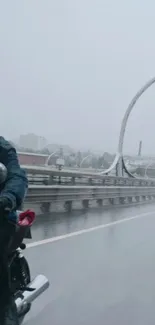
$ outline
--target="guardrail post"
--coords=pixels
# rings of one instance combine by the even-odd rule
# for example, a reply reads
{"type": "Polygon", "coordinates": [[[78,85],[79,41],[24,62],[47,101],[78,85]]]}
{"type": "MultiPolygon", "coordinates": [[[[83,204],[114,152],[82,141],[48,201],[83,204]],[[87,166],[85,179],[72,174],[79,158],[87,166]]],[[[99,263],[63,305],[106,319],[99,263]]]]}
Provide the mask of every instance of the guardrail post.
{"type": "Polygon", "coordinates": [[[44,179],[43,181],[43,185],[49,185],[49,183],[47,179],[44,179]]]}
{"type": "Polygon", "coordinates": [[[132,203],[133,198],[132,197],[128,197],[128,202],[131,203],[132,203]]]}
{"type": "Polygon", "coordinates": [[[84,209],[88,209],[89,207],[89,200],[83,200],[82,203],[84,209]]]}
{"type": "Polygon", "coordinates": [[[75,182],[75,177],[72,177],[72,180],[71,182],[74,186],[75,182]]]}
{"type": "Polygon", "coordinates": [[[109,198],[108,201],[110,205],[120,204],[119,203],[119,198],[115,197],[117,198],[109,198]]]}
{"type": "Polygon", "coordinates": [[[72,201],[67,201],[64,203],[64,207],[67,212],[71,212],[72,210],[72,201]]]}
{"type": "Polygon", "coordinates": [[[40,208],[43,213],[47,213],[50,212],[51,203],[49,202],[46,202],[42,203],[40,208]]]}
{"type": "Polygon", "coordinates": [[[59,176],[58,184],[61,184],[61,176],[59,176]]]}
{"type": "Polygon", "coordinates": [[[120,203],[120,204],[124,204],[125,203],[125,199],[126,198],[122,197],[119,199],[120,203]]]}
{"type": "Polygon", "coordinates": [[[102,207],[103,203],[103,200],[102,199],[98,199],[97,202],[97,204],[100,206],[98,207],[102,207]]]}
{"type": "Polygon", "coordinates": [[[52,175],[49,177],[49,185],[52,185],[54,183],[54,179],[52,175]]]}
{"type": "Polygon", "coordinates": [[[115,203],[114,198],[110,198],[109,200],[110,204],[114,205],[115,203]]]}

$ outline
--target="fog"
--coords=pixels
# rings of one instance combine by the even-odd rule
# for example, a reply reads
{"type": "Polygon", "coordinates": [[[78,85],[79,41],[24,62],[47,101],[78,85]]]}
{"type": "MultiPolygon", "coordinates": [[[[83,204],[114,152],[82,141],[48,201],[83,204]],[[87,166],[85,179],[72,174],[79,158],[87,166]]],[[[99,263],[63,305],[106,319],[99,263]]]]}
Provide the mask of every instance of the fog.
{"type": "MultiPolygon", "coordinates": [[[[67,144],[75,148],[85,148],[93,150],[102,150],[112,152],[116,152],[121,121],[129,102],[141,86],[155,75],[155,43],[154,39],[155,21],[154,17],[155,3],[151,0],[147,2],[138,0],[134,1],[114,0],[61,0],[57,1],[47,0],[18,1],[1,1],[0,8],[0,110],[0,133],[10,139],[14,139],[21,134],[31,132],[44,136],[52,143],[67,144]]],[[[142,97],[134,109],[129,120],[124,147],[125,152],[136,153],[139,140],[143,140],[143,153],[155,154],[154,136],[155,122],[155,85],[150,90],[142,97]]]]}

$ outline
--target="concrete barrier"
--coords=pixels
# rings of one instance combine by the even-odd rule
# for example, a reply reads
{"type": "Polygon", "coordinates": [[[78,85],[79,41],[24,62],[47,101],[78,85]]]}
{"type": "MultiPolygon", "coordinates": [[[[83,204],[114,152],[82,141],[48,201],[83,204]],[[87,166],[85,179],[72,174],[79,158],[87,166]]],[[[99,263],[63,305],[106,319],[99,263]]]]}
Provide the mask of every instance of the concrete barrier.
{"type": "Polygon", "coordinates": [[[124,204],[125,199],[130,205],[133,201],[133,198],[137,202],[144,201],[147,199],[155,199],[155,187],[143,186],[136,187],[130,186],[123,186],[125,187],[117,186],[59,186],[61,185],[55,186],[44,186],[40,185],[36,186],[32,184],[29,188],[25,201],[27,203],[38,203],[43,210],[47,212],[50,208],[51,204],[56,202],[63,203],[66,209],[69,211],[72,209],[72,203],[75,201],[81,201],[84,208],[87,208],[89,205],[89,201],[95,200],[101,207],[103,200],[109,200],[110,205],[115,203],[124,204]]]}

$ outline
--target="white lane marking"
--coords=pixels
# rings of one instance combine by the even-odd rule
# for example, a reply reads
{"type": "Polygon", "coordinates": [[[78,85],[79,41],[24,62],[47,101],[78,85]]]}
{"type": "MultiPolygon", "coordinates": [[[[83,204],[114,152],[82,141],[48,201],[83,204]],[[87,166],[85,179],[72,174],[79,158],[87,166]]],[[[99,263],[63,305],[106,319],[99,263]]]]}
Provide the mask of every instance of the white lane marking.
{"type": "Polygon", "coordinates": [[[42,240],[27,244],[27,248],[31,248],[51,243],[69,238],[88,233],[102,229],[104,229],[116,225],[140,218],[153,215],[154,213],[155,215],[155,211],[152,211],[148,212],[137,215],[130,217],[123,218],[116,221],[104,224],[98,225],[100,226],[95,226],[90,228],[84,229],[74,232],[63,235],[50,238],[42,240]]]}

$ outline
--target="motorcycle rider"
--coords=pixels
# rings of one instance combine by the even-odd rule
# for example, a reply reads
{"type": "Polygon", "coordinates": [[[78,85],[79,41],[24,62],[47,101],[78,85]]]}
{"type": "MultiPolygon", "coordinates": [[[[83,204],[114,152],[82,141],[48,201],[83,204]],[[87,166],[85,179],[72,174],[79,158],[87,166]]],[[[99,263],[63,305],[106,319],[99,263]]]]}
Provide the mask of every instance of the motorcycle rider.
{"type": "MultiPolygon", "coordinates": [[[[16,221],[16,210],[20,208],[25,197],[28,186],[28,181],[24,170],[22,170],[20,166],[15,148],[6,140],[0,135],[0,162],[6,167],[7,171],[7,177],[4,183],[0,183],[0,261],[2,261],[7,254],[5,254],[6,248],[11,237],[14,235],[15,229],[14,225],[11,224],[6,221],[6,218],[12,219],[12,221],[16,221]],[[9,210],[10,212],[5,213],[9,210]]],[[[10,303],[9,287],[7,291],[6,284],[3,291],[1,289],[0,296],[0,325],[7,324],[4,320],[5,318],[5,313],[8,312],[8,307],[11,308],[9,312],[10,313],[12,308],[16,307],[10,303]]],[[[7,276],[7,271],[3,269],[3,261],[0,265],[0,277],[2,283],[8,283],[7,276]]],[[[8,324],[14,324],[13,322],[8,324]]]]}
{"type": "Polygon", "coordinates": [[[6,140],[0,135],[0,162],[6,167],[7,171],[7,175],[6,180],[2,183],[0,183],[0,257],[3,252],[4,245],[9,239],[9,231],[12,236],[11,232],[14,231],[14,227],[12,227],[7,223],[4,224],[4,215],[6,219],[6,210],[12,211],[9,213],[7,213],[7,217],[13,221],[16,221],[16,210],[20,208],[22,204],[24,198],[28,187],[28,181],[24,170],[21,169],[16,152],[15,148],[6,140]]]}
{"type": "Polygon", "coordinates": [[[26,193],[28,185],[28,181],[24,170],[21,169],[19,163],[15,148],[6,140],[1,136],[0,137],[0,162],[4,164],[4,165],[7,169],[7,178],[5,182],[1,184],[0,185],[0,215],[5,209],[9,208],[10,210],[14,210],[19,209],[22,203],[26,193]]]}

